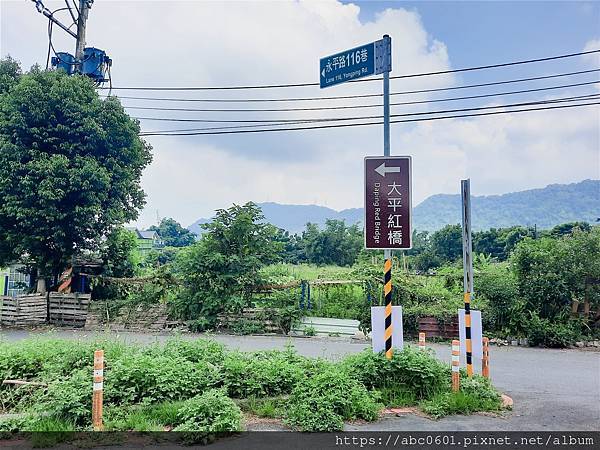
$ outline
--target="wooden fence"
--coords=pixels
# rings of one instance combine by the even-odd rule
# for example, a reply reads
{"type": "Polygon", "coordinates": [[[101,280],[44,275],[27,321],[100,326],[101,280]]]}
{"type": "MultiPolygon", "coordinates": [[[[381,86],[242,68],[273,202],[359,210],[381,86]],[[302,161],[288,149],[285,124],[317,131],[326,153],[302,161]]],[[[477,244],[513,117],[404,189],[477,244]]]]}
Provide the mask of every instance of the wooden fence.
{"type": "Polygon", "coordinates": [[[47,314],[47,302],[46,295],[40,294],[33,294],[14,297],[3,296],[0,300],[0,324],[15,326],[24,325],[31,325],[40,324],[46,322],[47,314]]]}
{"type": "Polygon", "coordinates": [[[68,294],[62,294],[53,292],[46,294],[32,294],[13,297],[0,296],[0,324],[8,326],[24,326],[47,323],[64,326],[81,327],[85,325],[91,295],[78,293],[68,294]]]}
{"type": "Polygon", "coordinates": [[[86,321],[88,309],[91,297],[90,294],[82,294],[78,293],[66,294],[52,292],[48,294],[48,320],[50,324],[65,326],[83,327],[86,321]]]}

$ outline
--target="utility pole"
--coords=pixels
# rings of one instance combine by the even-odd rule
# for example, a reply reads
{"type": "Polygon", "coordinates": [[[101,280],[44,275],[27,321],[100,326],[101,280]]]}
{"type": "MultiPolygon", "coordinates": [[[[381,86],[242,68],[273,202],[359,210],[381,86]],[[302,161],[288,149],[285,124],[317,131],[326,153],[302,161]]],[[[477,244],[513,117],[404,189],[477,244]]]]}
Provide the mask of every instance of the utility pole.
{"type": "Polygon", "coordinates": [[[473,374],[472,355],[471,318],[470,306],[473,290],[473,272],[472,249],[471,218],[470,179],[461,180],[462,210],[462,236],[463,250],[464,290],[465,327],[466,361],[467,374],[470,378],[473,374]]]}
{"type": "Polygon", "coordinates": [[[82,67],[84,56],[84,49],[86,44],[85,40],[86,32],[86,25],[90,3],[88,0],[79,0],[79,13],[77,23],[77,34],[76,41],[75,58],[77,62],[76,69],[76,73],[82,73],[82,67]]]}

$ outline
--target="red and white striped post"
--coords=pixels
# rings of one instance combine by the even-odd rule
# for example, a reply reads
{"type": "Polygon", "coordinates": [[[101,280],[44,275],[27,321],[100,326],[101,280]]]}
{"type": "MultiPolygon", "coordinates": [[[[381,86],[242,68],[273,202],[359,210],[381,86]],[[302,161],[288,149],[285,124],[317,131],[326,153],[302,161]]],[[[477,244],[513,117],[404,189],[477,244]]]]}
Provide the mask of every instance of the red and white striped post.
{"type": "Polygon", "coordinates": [[[419,341],[418,343],[419,349],[424,349],[425,347],[425,340],[426,342],[425,336],[425,332],[419,332],[419,341]]]}
{"type": "Polygon", "coordinates": [[[489,369],[489,338],[485,337],[483,337],[482,348],[482,376],[486,378],[490,378],[489,369]]]}
{"type": "Polygon", "coordinates": [[[460,357],[460,340],[453,340],[452,343],[452,388],[453,392],[458,392],[460,387],[459,359],[460,357]]]}
{"type": "Polygon", "coordinates": [[[103,384],[104,354],[104,350],[95,350],[94,355],[93,389],[92,406],[92,422],[94,431],[102,431],[103,427],[102,415],[103,413],[103,384]]]}

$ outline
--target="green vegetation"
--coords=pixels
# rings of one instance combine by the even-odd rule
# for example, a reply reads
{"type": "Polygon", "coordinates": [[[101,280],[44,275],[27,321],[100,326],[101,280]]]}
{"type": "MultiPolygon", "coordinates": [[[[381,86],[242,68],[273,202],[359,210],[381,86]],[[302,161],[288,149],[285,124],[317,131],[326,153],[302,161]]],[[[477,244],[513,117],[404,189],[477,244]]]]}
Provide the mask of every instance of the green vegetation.
{"type": "MultiPolygon", "coordinates": [[[[207,230],[197,242],[180,250],[170,263],[145,269],[145,283],[105,282],[119,285],[113,298],[105,303],[110,317],[120,311],[131,311],[140,304],[166,303],[173,317],[185,320],[192,331],[201,331],[217,328],[221,317],[227,317],[227,328],[237,334],[263,333],[275,329],[286,334],[303,315],[359,320],[362,331],[370,331],[370,306],[382,304],[381,273],[381,255],[362,251],[351,267],[281,263],[283,245],[275,229],[261,222],[263,216],[254,204],[248,204],[221,211],[212,223],[204,225],[207,230]],[[239,313],[254,308],[253,315],[244,316],[239,313]]],[[[475,247],[491,253],[476,253],[474,260],[475,295],[472,307],[482,311],[485,331],[489,336],[528,338],[531,345],[568,346],[579,340],[598,338],[599,332],[593,313],[600,305],[599,285],[588,282],[600,278],[600,228],[584,224],[565,224],[534,236],[525,228],[496,229],[475,233],[475,247]],[[586,315],[572,314],[578,304],[585,304],[586,315]]],[[[463,306],[460,230],[457,226],[449,226],[430,236],[425,233],[415,233],[415,248],[394,258],[392,303],[403,306],[404,328],[407,334],[416,334],[421,317],[435,318],[441,328],[456,321],[456,311],[463,306]],[[422,262],[428,269],[426,273],[417,269],[422,262]]],[[[109,254],[126,255],[126,239],[108,241],[109,254]]],[[[105,264],[113,270],[128,270],[130,266],[126,258],[122,264],[105,264]]]]}
{"type": "Polygon", "coordinates": [[[330,368],[310,378],[304,378],[296,385],[291,394],[286,413],[286,423],[302,431],[331,431],[343,429],[343,421],[361,419],[372,421],[378,417],[381,407],[376,401],[376,396],[371,395],[365,386],[346,372],[330,368]]]}
{"type": "MultiPolygon", "coordinates": [[[[104,402],[106,429],[147,431],[168,430],[185,431],[187,440],[204,442],[221,433],[236,432],[243,428],[241,410],[261,416],[281,419],[294,428],[306,431],[340,430],[345,421],[359,419],[370,421],[376,420],[382,407],[409,404],[428,406],[450,390],[450,368],[436,359],[431,353],[407,347],[389,361],[382,355],[367,351],[348,357],[337,363],[299,356],[293,349],[247,353],[226,350],[222,345],[210,340],[186,341],[174,338],[164,344],[130,345],[115,341],[81,342],[42,338],[12,343],[0,342],[0,378],[15,378],[45,383],[48,387],[0,386],[1,412],[24,413],[23,418],[0,421],[0,431],[51,429],[68,431],[91,429],[91,379],[94,349],[104,348],[106,361],[104,402]]],[[[463,392],[482,401],[469,404],[468,411],[497,410],[500,406],[498,394],[486,380],[475,378],[464,382],[463,392]]]]}
{"type": "Polygon", "coordinates": [[[218,313],[225,311],[239,311],[249,304],[254,287],[261,284],[260,268],[275,261],[282,246],[274,240],[277,231],[272,225],[261,223],[263,217],[261,211],[252,202],[242,206],[235,205],[227,210],[218,210],[215,218],[211,223],[203,225],[205,231],[198,242],[179,253],[174,265],[182,280],[181,291],[174,306],[175,312],[178,316],[188,318],[202,317],[205,327],[214,327],[218,313]]]}
{"type": "Polygon", "coordinates": [[[139,124],[127,115],[117,99],[100,99],[93,82],[85,76],[68,76],[62,71],[42,71],[35,67],[28,73],[22,74],[15,60],[0,60],[0,199],[0,266],[19,261],[35,269],[42,280],[61,273],[73,257],[87,250],[97,250],[103,237],[122,224],[135,219],[144,203],[144,194],[140,186],[141,171],[151,162],[151,147],[139,137],[139,124]]]}
{"type": "Polygon", "coordinates": [[[160,222],[158,226],[151,226],[148,230],[153,230],[157,232],[161,238],[165,246],[170,247],[184,247],[190,245],[195,242],[196,236],[190,231],[182,227],[180,223],[171,218],[163,218],[160,222]]]}
{"type": "Polygon", "coordinates": [[[421,404],[422,410],[433,418],[438,418],[449,415],[458,414],[467,415],[477,411],[499,411],[501,408],[501,399],[499,394],[490,383],[488,379],[475,374],[469,379],[464,372],[461,375],[460,390],[457,392],[440,392],[435,395],[421,404]]]}

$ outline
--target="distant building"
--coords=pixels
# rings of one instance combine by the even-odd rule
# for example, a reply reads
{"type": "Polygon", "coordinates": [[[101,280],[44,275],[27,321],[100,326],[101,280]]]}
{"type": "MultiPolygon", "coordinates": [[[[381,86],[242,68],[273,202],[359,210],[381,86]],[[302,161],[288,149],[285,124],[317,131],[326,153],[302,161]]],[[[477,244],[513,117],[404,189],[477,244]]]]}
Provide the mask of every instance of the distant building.
{"type": "Polygon", "coordinates": [[[159,249],[163,247],[164,243],[156,231],[152,230],[139,230],[136,228],[130,228],[130,230],[136,233],[137,243],[137,249],[139,256],[143,259],[153,250],[159,249]]]}
{"type": "Polygon", "coordinates": [[[13,297],[25,293],[31,284],[31,280],[30,275],[22,272],[19,270],[24,266],[15,264],[5,268],[0,268],[0,295],[13,297]]]}

